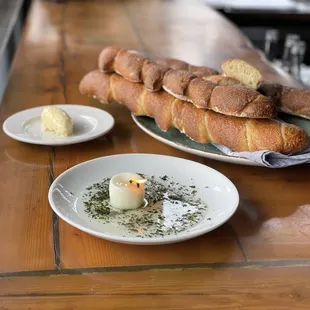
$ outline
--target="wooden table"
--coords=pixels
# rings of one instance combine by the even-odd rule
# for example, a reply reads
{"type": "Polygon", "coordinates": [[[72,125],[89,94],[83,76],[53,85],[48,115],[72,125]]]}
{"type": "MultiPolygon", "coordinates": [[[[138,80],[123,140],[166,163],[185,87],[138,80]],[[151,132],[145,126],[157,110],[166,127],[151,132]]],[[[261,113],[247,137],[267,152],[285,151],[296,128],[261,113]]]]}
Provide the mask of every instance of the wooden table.
{"type": "Polygon", "coordinates": [[[120,105],[101,106],[98,102],[80,95],[77,85],[84,74],[95,68],[98,54],[104,46],[115,45],[142,50],[151,56],[165,56],[178,57],[194,64],[204,64],[219,68],[221,61],[232,56],[243,57],[258,66],[263,71],[265,78],[291,85],[297,84],[283,73],[275,71],[233,25],[208,8],[193,1],[146,1],[128,0],[124,1],[67,1],[61,5],[45,1],[33,1],[23,37],[15,58],[8,86],[1,107],[0,118],[2,122],[13,113],[35,106],[53,104],[84,104],[104,108],[116,117],[116,125],[108,135],[88,143],[57,148],[29,145],[17,142],[0,133],[0,245],[0,309],[242,309],[310,309],[310,165],[305,165],[278,170],[234,165],[205,159],[187,154],[165,145],[149,137],[134,124],[127,109],[120,105]],[[54,178],[67,169],[81,162],[101,156],[134,152],[157,153],[187,158],[203,163],[222,172],[236,184],[241,198],[238,211],[229,222],[213,232],[187,242],[163,246],[135,246],[113,243],[90,236],[65,223],[53,214],[47,200],[48,188],[54,178]]]}

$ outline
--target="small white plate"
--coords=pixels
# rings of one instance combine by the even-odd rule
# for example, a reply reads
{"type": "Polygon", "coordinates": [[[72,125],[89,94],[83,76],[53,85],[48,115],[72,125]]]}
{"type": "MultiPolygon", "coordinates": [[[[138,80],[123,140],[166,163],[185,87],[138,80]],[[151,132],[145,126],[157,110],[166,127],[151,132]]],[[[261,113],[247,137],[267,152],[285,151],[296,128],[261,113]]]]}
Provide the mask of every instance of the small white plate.
{"type": "Polygon", "coordinates": [[[58,137],[55,133],[42,131],[41,120],[41,113],[45,106],[42,106],[22,111],[11,116],[3,123],[3,129],[6,134],[12,138],[22,142],[43,145],[67,145],[79,143],[95,139],[111,130],[114,125],[114,119],[110,114],[103,110],[92,107],[80,105],[55,105],[69,114],[73,121],[73,135],[66,137],[58,137]]]}
{"type": "Polygon", "coordinates": [[[56,178],[50,188],[48,196],[49,201],[52,208],[58,216],[68,223],[81,230],[97,237],[117,242],[131,244],[164,244],[177,242],[193,238],[206,233],[215,229],[227,221],[235,212],[238,206],[239,200],[238,191],[232,182],[226,177],[217,171],[207,166],[191,161],[179,158],[161,155],[145,154],[124,154],[99,158],[79,164],[66,171],[56,178]],[[110,177],[121,172],[128,172],[141,173],[158,177],[166,175],[180,184],[187,186],[195,186],[197,191],[197,197],[208,206],[201,222],[191,227],[185,231],[172,235],[160,237],[142,237],[124,235],[124,231],[110,224],[105,224],[96,219],[92,219],[85,211],[85,207],[82,198],[86,191],[87,187],[91,186],[95,183],[100,182],[106,177],[110,177]]]}

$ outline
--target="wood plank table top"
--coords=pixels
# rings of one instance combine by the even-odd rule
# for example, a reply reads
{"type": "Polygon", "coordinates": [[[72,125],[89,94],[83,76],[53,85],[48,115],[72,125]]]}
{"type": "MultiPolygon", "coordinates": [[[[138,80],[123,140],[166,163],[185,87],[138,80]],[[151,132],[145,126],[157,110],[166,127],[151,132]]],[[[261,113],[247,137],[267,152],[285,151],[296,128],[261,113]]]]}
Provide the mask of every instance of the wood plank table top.
{"type": "Polygon", "coordinates": [[[54,104],[81,104],[103,108],[115,116],[116,124],[112,131],[104,137],[86,143],[62,147],[49,147],[29,145],[13,140],[0,131],[0,309],[246,309],[310,309],[310,164],[282,169],[271,169],[236,165],[205,159],[176,150],[149,137],[134,124],[127,109],[117,104],[106,106],[79,94],[78,85],[83,75],[96,67],[97,57],[102,48],[108,45],[114,45],[141,50],[152,57],[176,57],[197,65],[208,65],[219,69],[222,61],[230,57],[239,57],[250,61],[261,69],[265,78],[288,85],[299,85],[288,76],[271,67],[259,51],[255,50],[236,27],[212,10],[198,2],[165,0],[67,1],[58,4],[47,1],[34,0],[32,4],[21,43],[18,49],[0,111],[0,123],[13,113],[36,106],[54,104]],[[70,167],[87,160],[107,155],[132,152],[163,154],[186,158],[205,164],[223,173],[234,182],[240,194],[240,204],[237,212],[228,223],[214,231],[198,238],[177,244],[157,246],[135,246],[114,243],[93,237],[76,229],[59,219],[52,213],[47,197],[49,187],[54,178],[70,167]]]}

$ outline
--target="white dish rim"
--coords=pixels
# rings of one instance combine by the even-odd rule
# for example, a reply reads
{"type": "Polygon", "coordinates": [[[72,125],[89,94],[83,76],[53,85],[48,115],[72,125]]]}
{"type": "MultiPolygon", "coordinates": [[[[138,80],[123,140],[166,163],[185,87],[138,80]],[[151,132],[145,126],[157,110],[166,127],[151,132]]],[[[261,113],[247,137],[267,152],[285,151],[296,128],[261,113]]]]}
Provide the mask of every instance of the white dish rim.
{"type": "Polygon", "coordinates": [[[15,113],[7,118],[4,122],[2,127],[5,134],[14,140],[30,144],[38,145],[53,146],[58,146],[71,145],[85,142],[93,140],[98,138],[108,133],[114,127],[115,123],[115,119],[111,114],[104,110],[86,105],[66,104],[55,104],[54,106],[62,108],[65,110],[65,107],[76,108],[80,107],[84,108],[89,109],[98,113],[103,113],[107,117],[109,117],[111,121],[111,125],[104,130],[92,135],[85,134],[81,138],[74,140],[70,139],[70,136],[63,140],[56,140],[50,141],[38,140],[30,139],[18,136],[13,133],[7,129],[7,125],[12,119],[21,115],[25,112],[30,112],[31,110],[35,110],[47,107],[51,105],[38,106],[20,111],[15,113]]]}
{"type": "Polygon", "coordinates": [[[215,169],[203,164],[193,161],[186,159],[173,156],[159,154],[139,153],[126,153],[124,154],[118,154],[100,157],[83,162],[76,165],[68,169],[62,173],[54,180],[49,189],[48,194],[48,200],[53,211],[63,220],[67,223],[74,227],[91,235],[107,240],[119,243],[133,244],[140,245],[149,245],[168,244],[175,243],[195,238],[199,236],[203,235],[216,229],[221,226],[225,223],[234,215],[238,208],[240,200],[239,192],[234,184],[230,179],[220,172],[215,169]],[[117,157],[126,156],[138,156],[136,155],[143,156],[150,156],[148,155],[173,158],[180,159],[178,160],[193,162],[206,168],[209,169],[218,174],[228,182],[232,188],[236,197],[236,201],[232,207],[232,211],[227,218],[223,221],[211,227],[193,232],[192,232],[186,236],[181,236],[176,235],[161,237],[147,238],[127,237],[123,237],[107,235],[103,233],[99,233],[81,225],[74,222],[60,212],[57,207],[54,203],[52,196],[53,189],[57,183],[65,174],[82,165],[86,165],[90,162],[99,161],[105,158],[117,157]]]}

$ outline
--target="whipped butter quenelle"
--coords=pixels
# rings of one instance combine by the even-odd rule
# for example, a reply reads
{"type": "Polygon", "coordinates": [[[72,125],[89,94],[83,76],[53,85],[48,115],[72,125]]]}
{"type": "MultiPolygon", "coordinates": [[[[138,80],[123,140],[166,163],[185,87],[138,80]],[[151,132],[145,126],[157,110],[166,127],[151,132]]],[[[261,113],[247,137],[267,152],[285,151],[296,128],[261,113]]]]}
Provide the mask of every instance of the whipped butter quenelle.
{"type": "Polygon", "coordinates": [[[51,131],[55,132],[56,135],[61,136],[68,136],[72,135],[73,131],[73,123],[71,118],[66,112],[59,108],[55,106],[49,106],[44,108],[41,114],[41,120],[45,131],[51,131]]]}

